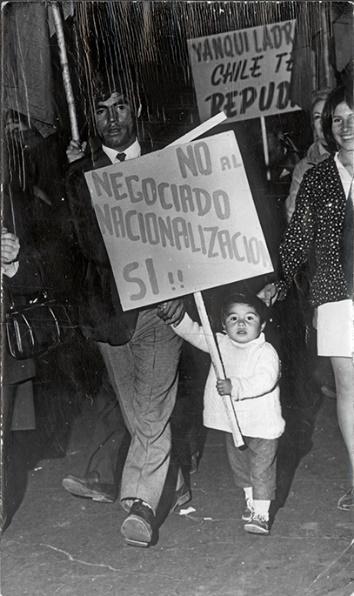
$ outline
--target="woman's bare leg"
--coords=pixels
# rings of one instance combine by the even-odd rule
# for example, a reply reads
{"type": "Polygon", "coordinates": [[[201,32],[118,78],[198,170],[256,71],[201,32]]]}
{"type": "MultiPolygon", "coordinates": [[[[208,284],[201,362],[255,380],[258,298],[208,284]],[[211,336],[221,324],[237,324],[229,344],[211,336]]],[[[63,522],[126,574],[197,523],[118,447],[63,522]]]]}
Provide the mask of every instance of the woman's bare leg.
{"type": "Polygon", "coordinates": [[[354,487],[354,363],[351,358],[339,357],[332,357],[331,360],[334,372],[337,398],[337,412],[338,422],[348,453],[350,468],[350,478],[351,486],[354,487]]]}

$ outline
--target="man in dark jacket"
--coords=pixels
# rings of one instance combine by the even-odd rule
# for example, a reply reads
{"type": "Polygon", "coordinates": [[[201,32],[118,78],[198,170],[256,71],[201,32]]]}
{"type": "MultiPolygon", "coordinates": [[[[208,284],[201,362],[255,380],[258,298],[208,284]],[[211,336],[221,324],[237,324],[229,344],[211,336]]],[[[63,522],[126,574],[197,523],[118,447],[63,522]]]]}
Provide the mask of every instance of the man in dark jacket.
{"type": "MultiPolygon", "coordinates": [[[[129,545],[148,546],[152,540],[156,526],[156,512],[165,482],[170,462],[171,441],[169,420],[174,406],[176,396],[181,342],[169,325],[178,322],[184,314],[184,306],[182,300],[175,300],[123,313],[104,242],[99,229],[86,182],[82,173],[128,159],[138,158],[142,151],[136,135],[136,119],[139,115],[140,105],[116,82],[97,85],[94,94],[94,119],[98,139],[91,143],[91,154],[73,163],[67,178],[67,195],[79,248],[85,264],[85,272],[80,300],[80,326],[85,336],[94,340],[98,346],[106,366],[110,381],[120,405],[131,440],[121,479],[121,504],[128,514],[122,525],[121,531],[129,545]]],[[[80,496],[91,496],[99,501],[100,478],[96,476],[85,483],[89,490],[94,488],[95,493],[80,496]]],[[[190,497],[181,486],[184,502],[190,497]]],[[[72,484],[65,487],[72,492],[72,484]]],[[[117,444],[114,448],[118,456],[117,444]]],[[[103,491],[107,495],[107,485],[103,491]]]]}

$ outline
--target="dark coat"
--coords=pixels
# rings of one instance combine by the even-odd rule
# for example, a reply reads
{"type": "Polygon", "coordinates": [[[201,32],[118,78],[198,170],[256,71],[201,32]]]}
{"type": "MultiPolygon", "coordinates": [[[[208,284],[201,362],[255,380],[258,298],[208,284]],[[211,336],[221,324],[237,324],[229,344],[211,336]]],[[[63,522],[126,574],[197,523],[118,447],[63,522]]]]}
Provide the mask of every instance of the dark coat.
{"type": "MultiPolygon", "coordinates": [[[[16,304],[25,303],[28,296],[32,296],[42,290],[42,280],[40,262],[40,257],[31,244],[30,223],[22,206],[22,197],[16,193],[12,195],[11,201],[6,189],[3,199],[3,225],[8,231],[17,235],[20,241],[20,251],[18,256],[19,266],[16,274],[12,277],[2,275],[3,295],[2,317],[6,317],[12,298],[16,304]]],[[[9,353],[6,337],[5,320],[2,320],[2,334],[4,338],[2,354],[3,362],[3,384],[16,384],[31,378],[35,375],[35,367],[33,359],[15,360],[9,353]]]]}
{"type": "Polygon", "coordinates": [[[66,183],[67,198],[77,241],[83,264],[81,275],[81,294],[78,307],[79,311],[79,323],[83,333],[86,337],[116,345],[124,344],[131,338],[134,332],[137,318],[138,310],[123,312],[104,242],[98,224],[84,175],[85,172],[112,164],[100,146],[93,149],[91,154],[73,163],[69,170],[66,183]]]}

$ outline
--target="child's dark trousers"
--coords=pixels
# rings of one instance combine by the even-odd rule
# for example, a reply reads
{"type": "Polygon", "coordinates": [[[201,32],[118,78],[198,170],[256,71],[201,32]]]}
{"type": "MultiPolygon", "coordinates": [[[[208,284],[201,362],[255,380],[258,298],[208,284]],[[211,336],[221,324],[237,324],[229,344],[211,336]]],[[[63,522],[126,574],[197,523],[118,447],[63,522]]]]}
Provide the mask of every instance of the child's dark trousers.
{"type": "Polygon", "coordinates": [[[225,432],[226,442],[226,448],[229,461],[233,474],[236,486],[243,488],[248,487],[253,487],[253,499],[260,500],[273,500],[275,497],[276,483],[276,458],[278,443],[278,439],[268,439],[249,437],[244,437],[245,446],[240,449],[234,445],[232,434],[225,432]]]}

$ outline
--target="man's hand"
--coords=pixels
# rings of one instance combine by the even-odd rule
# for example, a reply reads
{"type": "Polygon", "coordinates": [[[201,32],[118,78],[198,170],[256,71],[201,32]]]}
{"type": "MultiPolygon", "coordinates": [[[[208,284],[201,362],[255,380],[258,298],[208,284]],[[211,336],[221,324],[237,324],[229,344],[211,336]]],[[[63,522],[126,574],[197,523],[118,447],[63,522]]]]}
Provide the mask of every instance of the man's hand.
{"type": "Polygon", "coordinates": [[[168,324],[176,325],[180,323],[185,313],[185,308],[184,303],[182,299],[176,299],[172,300],[163,302],[158,305],[158,315],[162,319],[168,324]]]}
{"type": "Polygon", "coordinates": [[[66,148],[66,153],[69,164],[80,159],[85,155],[85,151],[87,144],[86,142],[80,143],[76,141],[72,140],[71,140],[67,149],[66,148]]]}
{"type": "Polygon", "coordinates": [[[228,395],[226,396],[231,395],[232,389],[232,384],[230,379],[217,379],[216,387],[218,392],[220,396],[228,395]]]}
{"type": "Polygon", "coordinates": [[[276,301],[278,297],[278,289],[275,283],[268,283],[259,293],[258,291],[257,297],[261,299],[268,307],[271,307],[276,301]]]}
{"type": "Polygon", "coordinates": [[[2,228],[1,237],[1,265],[7,265],[15,261],[19,253],[20,245],[18,237],[11,233],[7,232],[6,228],[2,228]]]}

